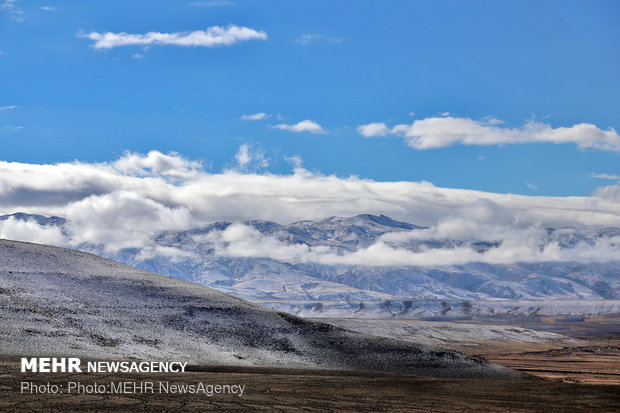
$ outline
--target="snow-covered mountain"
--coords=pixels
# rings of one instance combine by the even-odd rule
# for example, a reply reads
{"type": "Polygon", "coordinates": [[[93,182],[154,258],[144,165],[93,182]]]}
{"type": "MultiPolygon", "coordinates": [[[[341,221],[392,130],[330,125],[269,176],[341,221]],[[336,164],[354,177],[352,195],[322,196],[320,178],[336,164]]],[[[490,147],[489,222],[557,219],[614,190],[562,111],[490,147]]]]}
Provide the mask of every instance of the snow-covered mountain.
{"type": "MultiPolygon", "coordinates": [[[[452,238],[436,236],[410,236],[425,232],[426,228],[394,220],[386,216],[361,215],[348,218],[331,217],[320,221],[304,221],[283,225],[267,221],[250,221],[243,223],[219,222],[186,231],[158,233],[145,248],[108,251],[104,245],[81,244],[79,248],[154,272],[199,283],[263,305],[301,315],[317,317],[343,316],[352,317],[451,318],[479,316],[565,314],[594,314],[620,311],[620,259],[603,262],[555,261],[495,263],[470,261],[460,264],[405,265],[399,256],[408,253],[465,250],[480,254],[497,249],[503,243],[501,239],[452,238]],[[365,257],[387,242],[398,243],[399,249],[388,251],[396,265],[381,263],[374,265],[365,257]],[[347,262],[350,256],[364,263],[347,262]]],[[[620,228],[577,229],[573,228],[546,228],[540,241],[540,250],[555,248],[566,257],[571,248],[584,245],[595,251],[600,242],[613,246],[620,241],[620,228]]],[[[36,219],[40,225],[65,227],[66,223],[60,218],[29,217],[22,214],[12,219],[36,219]]]]}

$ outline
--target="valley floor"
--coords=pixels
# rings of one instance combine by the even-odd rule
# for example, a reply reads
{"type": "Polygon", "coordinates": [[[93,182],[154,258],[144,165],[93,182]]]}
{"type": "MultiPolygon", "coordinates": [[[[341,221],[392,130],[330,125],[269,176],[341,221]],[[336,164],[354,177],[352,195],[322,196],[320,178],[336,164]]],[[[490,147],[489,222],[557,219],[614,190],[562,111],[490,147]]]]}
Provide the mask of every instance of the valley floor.
{"type": "Polygon", "coordinates": [[[533,376],[572,383],[614,385],[620,393],[620,314],[592,317],[582,322],[556,322],[552,319],[536,323],[520,323],[499,325],[482,323],[473,324],[471,319],[464,323],[450,322],[431,322],[415,320],[379,319],[326,319],[322,320],[351,330],[455,350],[470,355],[479,356],[496,363],[533,376]],[[524,324],[537,330],[524,329],[524,324]]]}
{"type": "Polygon", "coordinates": [[[479,349],[478,354],[484,353],[486,359],[528,374],[544,378],[584,384],[601,384],[618,386],[617,390],[620,394],[620,341],[611,341],[607,343],[597,342],[585,346],[557,348],[535,348],[531,349],[519,348],[511,349],[505,348],[499,352],[495,349],[479,349]]]}

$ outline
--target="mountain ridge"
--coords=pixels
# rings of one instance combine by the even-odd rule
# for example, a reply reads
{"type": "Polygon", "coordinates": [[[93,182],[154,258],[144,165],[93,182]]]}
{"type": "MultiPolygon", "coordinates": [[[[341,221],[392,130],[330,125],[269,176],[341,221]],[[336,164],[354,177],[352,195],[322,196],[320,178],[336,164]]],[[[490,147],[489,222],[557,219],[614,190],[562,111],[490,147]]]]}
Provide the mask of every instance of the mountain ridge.
{"type": "MultiPolygon", "coordinates": [[[[314,317],[331,316],[338,312],[351,317],[369,316],[383,312],[390,317],[435,318],[444,316],[469,317],[476,312],[464,313],[457,310],[465,302],[488,302],[494,300],[533,302],[537,300],[578,301],[590,310],[592,301],[610,302],[613,312],[618,308],[614,300],[620,300],[620,260],[605,263],[551,262],[496,264],[477,262],[456,265],[402,266],[380,266],[336,264],[325,264],[256,256],[230,256],[218,254],[217,249],[227,245],[225,240],[215,245],[213,240],[228,230],[240,228],[257,238],[256,243],[274,242],[274,248],[287,247],[310,251],[328,249],[336,256],[350,254],[373,245],[382,237],[404,234],[428,229],[380,215],[363,214],[348,218],[330,217],[317,221],[300,221],[285,225],[259,219],[242,223],[217,222],[182,231],[168,231],[155,234],[147,247],[108,252],[100,245],[78,244],[79,249],[92,252],[151,271],[206,285],[242,298],[285,311],[314,317]],[[406,302],[434,302],[414,312],[406,302]],[[161,247],[179,256],[158,255],[161,247]],[[447,302],[452,309],[442,314],[441,302],[447,302]]],[[[558,248],[570,248],[579,243],[594,243],[602,237],[608,239],[620,236],[620,229],[611,227],[586,229],[566,228],[546,228],[546,243],[557,243],[558,248]]],[[[480,253],[497,247],[500,242],[472,239],[456,240],[433,238],[413,241],[404,246],[412,251],[465,246],[480,253]]],[[[476,311],[479,315],[503,310],[491,303],[476,311]]],[[[531,313],[541,306],[528,304],[516,312],[522,315],[531,313]]],[[[38,216],[36,221],[51,226],[59,226],[59,220],[44,221],[38,216]]],[[[569,313],[580,312],[564,306],[569,313]]],[[[18,219],[27,220],[29,216],[22,214],[18,219]]],[[[599,311],[608,311],[599,306],[599,311]]]]}

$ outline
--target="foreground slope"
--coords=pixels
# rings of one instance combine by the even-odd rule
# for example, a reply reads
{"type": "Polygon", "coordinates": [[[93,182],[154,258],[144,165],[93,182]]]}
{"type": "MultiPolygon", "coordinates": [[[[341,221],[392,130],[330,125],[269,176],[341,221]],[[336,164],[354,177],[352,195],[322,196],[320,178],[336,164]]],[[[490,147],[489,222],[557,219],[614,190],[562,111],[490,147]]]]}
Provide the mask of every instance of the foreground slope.
{"type": "Polygon", "coordinates": [[[275,312],[196,284],[157,275],[83,252],[35,244],[0,240],[0,346],[0,356],[32,355],[65,355],[98,358],[172,359],[207,365],[247,365],[379,370],[426,375],[464,377],[510,377],[514,374],[505,368],[451,351],[432,351],[418,345],[401,341],[369,336],[275,312]]]}

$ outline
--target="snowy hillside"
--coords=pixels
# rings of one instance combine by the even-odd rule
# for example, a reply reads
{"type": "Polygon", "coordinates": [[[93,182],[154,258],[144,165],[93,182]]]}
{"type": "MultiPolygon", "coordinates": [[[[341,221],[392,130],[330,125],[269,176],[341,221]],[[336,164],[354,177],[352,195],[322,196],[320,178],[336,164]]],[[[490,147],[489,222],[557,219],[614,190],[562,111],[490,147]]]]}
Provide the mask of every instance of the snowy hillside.
{"type": "Polygon", "coordinates": [[[452,351],[433,351],[408,342],[370,336],[272,311],[202,286],[154,274],[86,253],[42,245],[0,240],[0,356],[64,355],[106,359],[178,360],[207,365],[247,365],[341,369],[366,369],[439,376],[459,376],[510,377],[514,375],[508,369],[452,351]]]}

